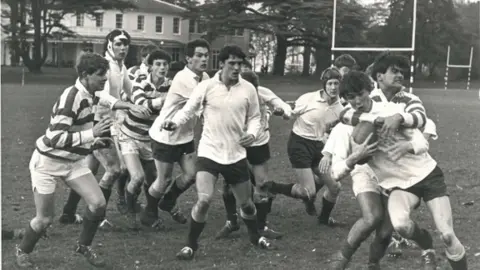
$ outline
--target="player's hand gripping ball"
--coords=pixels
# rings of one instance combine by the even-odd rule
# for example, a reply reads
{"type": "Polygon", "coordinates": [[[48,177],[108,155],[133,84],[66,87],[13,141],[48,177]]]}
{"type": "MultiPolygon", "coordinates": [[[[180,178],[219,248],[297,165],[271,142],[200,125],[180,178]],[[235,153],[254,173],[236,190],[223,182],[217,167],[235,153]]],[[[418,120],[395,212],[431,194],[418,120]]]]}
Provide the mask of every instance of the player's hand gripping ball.
{"type": "MultiPolygon", "coordinates": [[[[372,123],[364,121],[363,121],[356,125],[355,127],[352,134],[353,141],[358,144],[363,144],[369,135],[373,133],[368,143],[368,144],[372,144],[378,140],[378,138],[375,125],[372,123]]],[[[367,157],[356,163],[360,165],[367,163],[371,157],[367,157]]]]}

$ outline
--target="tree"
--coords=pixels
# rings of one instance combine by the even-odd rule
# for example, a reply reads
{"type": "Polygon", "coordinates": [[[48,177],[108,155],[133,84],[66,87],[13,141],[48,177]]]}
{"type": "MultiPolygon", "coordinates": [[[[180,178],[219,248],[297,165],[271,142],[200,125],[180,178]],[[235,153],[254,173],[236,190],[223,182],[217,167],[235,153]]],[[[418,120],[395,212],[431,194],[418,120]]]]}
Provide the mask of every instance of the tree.
{"type": "Polygon", "coordinates": [[[94,17],[97,10],[109,10],[113,9],[122,10],[135,8],[135,5],[130,2],[121,0],[87,0],[83,1],[65,0],[5,0],[4,3],[8,5],[8,11],[2,12],[2,15],[9,17],[9,24],[2,25],[3,31],[11,35],[11,49],[15,51],[13,54],[17,56],[21,56],[26,67],[32,72],[41,72],[41,68],[45,61],[48,55],[48,40],[52,38],[59,38],[73,36],[76,34],[62,23],[62,19],[68,14],[86,14],[94,17]],[[33,54],[30,58],[28,42],[28,38],[32,38],[33,54]]]}
{"type": "MultiPolygon", "coordinates": [[[[443,64],[446,58],[448,44],[457,47],[464,47],[468,42],[468,38],[460,24],[458,15],[455,10],[452,0],[426,0],[417,2],[417,27],[415,35],[416,39],[415,53],[416,57],[416,67],[427,66],[432,72],[438,64],[443,64]]],[[[390,14],[383,29],[381,36],[384,44],[394,47],[410,47],[412,28],[413,0],[391,0],[390,5],[390,14]]],[[[452,53],[455,50],[452,46],[452,53]]],[[[435,73],[430,72],[431,76],[435,73]]]]}

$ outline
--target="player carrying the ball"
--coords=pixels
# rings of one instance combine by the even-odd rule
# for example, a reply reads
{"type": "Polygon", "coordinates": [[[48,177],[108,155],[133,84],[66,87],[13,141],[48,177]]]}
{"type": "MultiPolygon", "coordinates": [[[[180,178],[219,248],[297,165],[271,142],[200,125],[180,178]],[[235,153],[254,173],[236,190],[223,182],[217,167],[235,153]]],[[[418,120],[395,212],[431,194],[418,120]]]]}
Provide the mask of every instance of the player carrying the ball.
{"type": "MultiPolygon", "coordinates": [[[[383,111],[384,116],[379,117],[373,114],[357,111],[355,107],[345,110],[351,112],[349,118],[341,120],[347,123],[356,124],[362,119],[382,126],[379,131],[378,150],[374,152],[374,158],[369,160],[368,164],[378,178],[380,187],[389,194],[388,203],[388,213],[393,228],[403,237],[415,241],[423,251],[425,269],[436,269],[435,252],[433,248],[433,239],[428,231],[419,227],[410,217],[412,210],[416,208],[423,199],[432,215],[436,226],[446,247],[446,255],[450,264],[454,270],[462,270],[467,269],[466,253],[464,247],[454,233],[451,207],[442,170],[438,166],[436,161],[426,152],[409,142],[413,138],[420,138],[416,135],[420,132],[417,128],[424,127],[426,120],[425,110],[420,100],[415,95],[402,92],[403,71],[410,65],[405,57],[388,54],[383,54],[375,62],[372,70],[373,78],[377,81],[379,88],[378,95],[372,94],[371,99],[385,104],[383,111]]],[[[358,161],[350,157],[343,162],[332,165],[332,177],[338,179],[352,171],[358,161]]],[[[346,142],[351,140],[347,133],[342,133],[342,140],[346,142]]],[[[352,148],[357,147],[353,143],[352,148]]]]}

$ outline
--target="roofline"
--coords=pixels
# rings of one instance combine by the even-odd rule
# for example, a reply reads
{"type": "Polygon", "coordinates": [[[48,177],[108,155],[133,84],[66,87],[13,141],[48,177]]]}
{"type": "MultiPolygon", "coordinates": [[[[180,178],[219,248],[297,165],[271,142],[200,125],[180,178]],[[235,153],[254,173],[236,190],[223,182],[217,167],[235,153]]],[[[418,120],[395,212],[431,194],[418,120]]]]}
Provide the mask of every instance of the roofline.
{"type": "Polygon", "coordinates": [[[159,0],[155,0],[153,1],[161,3],[167,5],[168,5],[172,7],[176,8],[182,11],[188,11],[187,9],[177,5],[173,4],[170,3],[165,1],[159,0]]]}

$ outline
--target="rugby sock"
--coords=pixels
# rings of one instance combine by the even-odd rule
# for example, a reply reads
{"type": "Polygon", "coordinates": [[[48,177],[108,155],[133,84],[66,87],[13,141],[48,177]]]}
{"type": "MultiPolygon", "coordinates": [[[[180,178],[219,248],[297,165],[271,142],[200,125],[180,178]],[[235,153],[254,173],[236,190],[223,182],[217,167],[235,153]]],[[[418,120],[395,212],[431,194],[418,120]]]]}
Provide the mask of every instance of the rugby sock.
{"type": "Polygon", "coordinates": [[[144,182],[143,186],[146,199],[146,205],[145,210],[151,213],[155,213],[158,214],[158,202],[160,200],[150,195],[148,191],[150,186],[149,184],[145,183],[144,182]]]}
{"type": "Polygon", "coordinates": [[[267,213],[270,213],[271,211],[274,198],[269,198],[268,200],[267,209],[267,213]]]}
{"type": "Polygon", "coordinates": [[[125,197],[127,208],[129,213],[135,213],[135,198],[136,198],[135,194],[132,193],[128,191],[128,187],[125,193],[125,197]]]}
{"type": "Polygon", "coordinates": [[[12,230],[6,230],[2,229],[2,240],[10,240],[14,238],[14,231],[12,230]]]}
{"type": "Polygon", "coordinates": [[[206,223],[204,222],[201,223],[196,221],[195,221],[192,216],[190,220],[190,225],[187,242],[187,246],[191,248],[195,251],[198,249],[198,240],[204,228],[206,223]]]}
{"type": "Polygon", "coordinates": [[[176,201],[179,196],[187,189],[183,190],[178,187],[176,183],[175,184],[174,182],[169,191],[167,191],[163,197],[163,198],[159,203],[159,208],[165,211],[170,212],[171,212],[175,205],[176,205],[176,201]]]}
{"type": "Polygon", "coordinates": [[[467,270],[468,268],[466,256],[466,254],[458,261],[454,261],[448,258],[449,263],[451,266],[453,270],[467,270]]]}
{"type": "Polygon", "coordinates": [[[244,222],[246,225],[251,243],[255,245],[259,244],[258,243],[259,238],[261,237],[259,233],[256,216],[254,216],[254,219],[250,219],[242,218],[244,222]]]}
{"type": "Polygon", "coordinates": [[[416,242],[422,250],[432,249],[433,247],[433,240],[429,232],[426,230],[419,227],[418,224],[414,223],[414,230],[410,239],[416,242]]]}
{"type": "Polygon", "coordinates": [[[272,184],[271,188],[274,193],[277,193],[282,194],[287,196],[292,197],[292,189],[294,185],[295,184],[287,184],[272,182],[272,184]]]}
{"type": "Polygon", "coordinates": [[[32,228],[30,223],[29,223],[27,228],[26,229],[25,235],[20,244],[19,247],[23,252],[27,253],[31,253],[39,239],[44,235],[44,231],[40,232],[37,232],[32,228]]]}
{"type": "Polygon", "coordinates": [[[117,195],[120,197],[124,197],[125,195],[126,186],[128,182],[130,175],[127,173],[125,173],[120,176],[117,181],[117,195]]]}
{"type": "Polygon", "coordinates": [[[224,192],[222,196],[224,203],[226,211],[227,216],[227,220],[228,220],[234,224],[237,224],[237,211],[236,200],[232,192],[224,192]]]}
{"type": "Polygon", "coordinates": [[[111,189],[107,189],[102,187],[100,187],[105,199],[107,204],[108,204],[110,196],[112,191],[111,189]]]}
{"type": "Polygon", "coordinates": [[[269,203],[268,201],[266,202],[257,203],[255,204],[257,211],[257,228],[260,230],[264,230],[264,229],[266,225],[266,221],[269,207],[269,203]]]}
{"type": "Polygon", "coordinates": [[[322,209],[318,219],[321,223],[323,223],[327,224],[331,214],[335,205],[335,203],[333,202],[328,201],[327,199],[323,198],[322,201],[322,209]]]}
{"type": "Polygon", "coordinates": [[[391,236],[386,238],[382,238],[375,236],[375,237],[370,246],[369,253],[369,263],[375,264],[379,262],[384,256],[386,252],[391,240],[391,236]]]}
{"type": "Polygon", "coordinates": [[[97,217],[87,208],[84,215],[83,225],[83,229],[80,234],[79,240],[79,244],[81,245],[90,246],[92,243],[94,237],[100,224],[104,217],[100,218],[97,217]]]}
{"type": "Polygon", "coordinates": [[[63,214],[72,215],[73,215],[76,213],[77,207],[81,199],[81,196],[76,192],[72,189],[71,188],[68,196],[67,201],[63,209],[63,214]]]}

